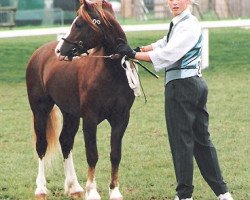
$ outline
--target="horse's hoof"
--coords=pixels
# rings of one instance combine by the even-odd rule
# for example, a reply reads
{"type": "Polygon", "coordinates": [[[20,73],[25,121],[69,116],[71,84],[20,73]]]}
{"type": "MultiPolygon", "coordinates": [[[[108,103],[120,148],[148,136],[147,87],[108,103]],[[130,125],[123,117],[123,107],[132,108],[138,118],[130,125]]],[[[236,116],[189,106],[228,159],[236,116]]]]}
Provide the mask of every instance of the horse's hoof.
{"type": "Polygon", "coordinates": [[[113,188],[115,189],[110,189],[109,194],[110,192],[110,200],[123,200],[123,197],[120,192],[118,187],[113,188]]]}
{"type": "Polygon", "coordinates": [[[123,197],[119,197],[117,198],[110,198],[110,200],[123,200],[123,197]]]}
{"type": "Polygon", "coordinates": [[[82,192],[74,192],[76,193],[71,193],[70,196],[72,199],[82,199],[84,195],[84,193],[82,192]]]}
{"type": "Polygon", "coordinates": [[[35,196],[35,200],[47,200],[47,194],[36,194],[35,196]]]}
{"type": "Polygon", "coordinates": [[[47,195],[48,191],[46,187],[45,186],[43,187],[37,187],[35,193],[35,200],[47,200],[47,195]]]}
{"type": "Polygon", "coordinates": [[[84,189],[80,186],[78,182],[73,184],[74,183],[68,183],[66,182],[64,189],[65,187],[65,195],[66,195],[72,198],[73,199],[82,199],[84,195],[84,189]]]}
{"type": "Polygon", "coordinates": [[[101,200],[101,198],[99,194],[96,189],[89,189],[88,191],[86,190],[85,196],[85,200],[101,200]]]}

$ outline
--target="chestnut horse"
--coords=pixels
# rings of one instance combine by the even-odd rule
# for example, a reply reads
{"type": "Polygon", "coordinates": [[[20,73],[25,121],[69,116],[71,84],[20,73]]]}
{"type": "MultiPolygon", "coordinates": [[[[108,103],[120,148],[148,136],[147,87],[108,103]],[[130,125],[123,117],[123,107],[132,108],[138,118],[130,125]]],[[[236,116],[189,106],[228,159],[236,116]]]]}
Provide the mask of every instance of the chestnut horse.
{"type": "Polygon", "coordinates": [[[45,171],[45,158],[49,153],[53,153],[56,147],[55,143],[59,140],[64,160],[65,181],[64,185],[65,193],[76,198],[81,197],[85,192],[85,198],[89,200],[97,200],[102,199],[98,193],[95,178],[95,169],[98,159],[98,154],[96,138],[97,125],[106,119],[109,123],[111,127],[111,148],[110,157],[112,168],[109,188],[110,200],[120,200],[123,198],[119,190],[118,177],[118,170],[121,157],[121,149],[123,136],[129,121],[130,110],[135,98],[133,91],[129,86],[125,72],[121,65],[121,58],[116,57],[112,59],[103,57],[104,56],[114,54],[119,39],[127,42],[126,37],[120,25],[116,20],[110,3],[103,0],[101,4],[95,3],[91,3],[87,0],[84,1],[78,12],[78,17],[74,20],[69,34],[59,46],[56,41],[44,45],[34,52],[28,64],[26,72],[26,78],[28,97],[34,120],[34,130],[36,137],[36,149],[39,159],[38,175],[36,181],[37,187],[35,193],[36,199],[47,199],[47,193],[45,171]],[[80,186],[75,172],[72,155],[72,150],[75,136],[78,130],[80,118],[82,118],[86,155],[88,165],[87,180],[85,190],[80,186]],[[58,117],[56,108],[59,108],[63,117],[62,131],[58,130],[58,117]],[[89,51],[91,48],[90,56],[73,58],[89,51]]]}

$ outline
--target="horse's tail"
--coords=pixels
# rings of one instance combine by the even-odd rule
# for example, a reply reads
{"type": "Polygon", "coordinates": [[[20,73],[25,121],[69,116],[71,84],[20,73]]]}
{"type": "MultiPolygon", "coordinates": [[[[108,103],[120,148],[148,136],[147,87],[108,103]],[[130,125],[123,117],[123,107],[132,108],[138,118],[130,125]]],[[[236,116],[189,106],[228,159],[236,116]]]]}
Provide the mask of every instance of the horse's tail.
{"type": "MultiPolygon", "coordinates": [[[[55,158],[57,154],[60,150],[59,138],[61,130],[62,124],[62,122],[60,112],[58,107],[56,106],[54,106],[49,115],[47,121],[46,134],[47,144],[47,148],[46,152],[45,157],[46,162],[50,162],[55,158]]],[[[36,135],[34,130],[34,142],[36,142],[36,135]]]]}
{"type": "Polygon", "coordinates": [[[46,161],[47,159],[49,160],[54,157],[56,152],[59,152],[60,148],[59,139],[60,134],[62,125],[61,121],[61,117],[59,109],[57,106],[54,106],[50,113],[47,121],[46,136],[48,144],[46,154],[46,161]]]}

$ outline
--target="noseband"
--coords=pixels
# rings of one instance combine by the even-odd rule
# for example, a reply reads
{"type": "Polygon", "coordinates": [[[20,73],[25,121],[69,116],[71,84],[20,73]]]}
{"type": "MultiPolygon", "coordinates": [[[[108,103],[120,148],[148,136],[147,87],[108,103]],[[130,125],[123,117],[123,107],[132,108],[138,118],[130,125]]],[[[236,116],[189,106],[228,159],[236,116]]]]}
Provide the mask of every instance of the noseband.
{"type": "Polygon", "coordinates": [[[84,49],[84,45],[83,41],[75,42],[69,40],[65,38],[62,38],[63,41],[74,46],[75,47],[71,50],[71,54],[74,56],[79,56],[81,51],[81,53],[89,53],[87,52],[88,50],[89,49],[84,49]]]}

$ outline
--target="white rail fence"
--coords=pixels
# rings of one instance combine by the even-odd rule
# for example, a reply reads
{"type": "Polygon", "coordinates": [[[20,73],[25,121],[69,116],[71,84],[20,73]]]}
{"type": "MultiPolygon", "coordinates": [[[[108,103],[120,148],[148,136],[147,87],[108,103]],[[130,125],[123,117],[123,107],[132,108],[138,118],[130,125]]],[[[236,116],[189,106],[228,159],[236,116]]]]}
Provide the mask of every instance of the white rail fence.
{"type": "MultiPolygon", "coordinates": [[[[201,22],[201,24],[203,31],[203,35],[204,39],[203,46],[202,61],[203,59],[202,66],[203,69],[208,67],[209,65],[209,29],[216,28],[230,28],[237,27],[246,28],[250,28],[250,20],[245,19],[247,20],[235,20],[217,21],[213,21],[201,22]]],[[[56,28],[46,28],[40,29],[22,30],[18,30],[0,31],[0,38],[26,37],[31,36],[52,35],[56,35],[57,39],[61,37],[69,30],[69,27],[58,27],[56,28]]],[[[165,23],[167,24],[159,24],[137,25],[126,25],[122,26],[123,30],[126,32],[150,31],[163,31],[161,30],[167,31],[169,26],[169,24],[165,23]]]]}

